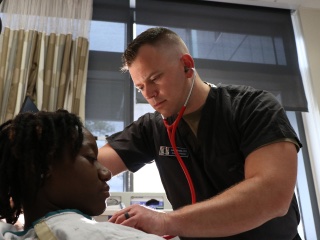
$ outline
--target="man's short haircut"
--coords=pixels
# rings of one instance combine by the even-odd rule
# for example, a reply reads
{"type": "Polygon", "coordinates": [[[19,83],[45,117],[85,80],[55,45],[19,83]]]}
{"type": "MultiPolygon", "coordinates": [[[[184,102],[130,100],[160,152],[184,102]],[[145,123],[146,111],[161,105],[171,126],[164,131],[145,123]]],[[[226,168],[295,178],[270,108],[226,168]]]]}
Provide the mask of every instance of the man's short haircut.
{"type": "Polygon", "coordinates": [[[123,65],[121,71],[126,72],[136,58],[138,52],[141,47],[147,44],[154,46],[165,45],[174,45],[179,46],[183,49],[185,53],[188,53],[188,49],[182,39],[174,32],[169,29],[161,27],[157,27],[153,28],[150,28],[143,32],[139,35],[130,43],[122,56],[122,61],[123,65]]]}

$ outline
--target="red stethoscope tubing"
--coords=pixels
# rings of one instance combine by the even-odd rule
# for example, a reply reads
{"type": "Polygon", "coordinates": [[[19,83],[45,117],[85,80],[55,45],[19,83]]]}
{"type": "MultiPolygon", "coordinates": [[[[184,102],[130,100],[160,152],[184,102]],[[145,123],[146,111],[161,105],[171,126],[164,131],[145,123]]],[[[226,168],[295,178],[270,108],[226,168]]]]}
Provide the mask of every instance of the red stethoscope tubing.
{"type": "MultiPolygon", "coordinates": [[[[163,119],[165,127],[166,127],[169,139],[173,149],[176,157],[186,177],[189,186],[191,197],[192,204],[196,202],[196,196],[194,187],[193,182],[190,175],[188,170],[179,153],[176,146],[175,135],[177,127],[181,119],[186,108],[186,106],[183,106],[180,111],[178,116],[172,125],[169,125],[167,119],[163,119]]],[[[165,239],[171,239],[175,237],[176,236],[164,235],[166,236],[161,236],[165,239]]]]}
{"type": "Polygon", "coordinates": [[[176,130],[186,108],[186,106],[183,106],[181,109],[177,118],[172,125],[169,125],[166,118],[165,120],[164,118],[164,123],[166,127],[169,139],[173,149],[176,157],[186,177],[189,187],[191,196],[191,200],[192,204],[195,203],[196,203],[196,196],[195,192],[194,185],[189,172],[177,149],[176,145],[175,136],[176,130]]]}
{"type": "MultiPolygon", "coordinates": [[[[196,195],[193,182],[188,170],[179,153],[176,146],[175,136],[178,125],[183,115],[190,97],[194,84],[196,72],[194,68],[190,68],[194,71],[194,74],[191,87],[187,98],[177,117],[173,123],[170,126],[166,118],[162,118],[165,126],[166,127],[168,136],[173,149],[176,157],[186,177],[189,187],[191,196],[191,200],[192,204],[196,203],[196,195]]],[[[165,239],[171,239],[175,237],[176,236],[164,235],[166,236],[161,236],[165,239]]]]}

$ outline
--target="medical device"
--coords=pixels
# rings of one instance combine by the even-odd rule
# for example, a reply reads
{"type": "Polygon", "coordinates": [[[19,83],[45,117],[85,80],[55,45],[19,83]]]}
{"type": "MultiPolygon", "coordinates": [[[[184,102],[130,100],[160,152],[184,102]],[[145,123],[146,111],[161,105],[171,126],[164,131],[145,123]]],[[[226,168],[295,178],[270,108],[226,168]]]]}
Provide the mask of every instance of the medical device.
{"type": "MultiPolygon", "coordinates": [[[[196,203],[196,196],[194,187],[193,182],[190,175],[188,170],[181,157],[177,149],[176,145],[175,136],[176,130],[181,119],[184,113],[193,89],[196,75],[196,71],[195,68],[186,68],[185,71],[186,72],[190,69],[194,71],[192,82],[191,89],[190,87],[189,93],[184,104],[180,110],[178,115],[175,121],[170,125],[169,124],[166,118],[162,115],[165,127],[166,127],[169,139],[173,149],[176,157],[186,177],[189,187],[191,196],[192,204],[196,203]]],[[[162,237],[165,239],[171,239],[175,237],[173,236],[166,235],[162,237]]]]}
{"type": "MultiPolygon", "coordinates": [[[[182,168],[188,182],[188,183],[190,190],[192,203],[196,203],[196,196],[194,187],[193,182],[187,169],[177,149],[176,145],[175,136],[176,130],[181,119],[183,115],[190,97],[193,89],[196,75],[196,71],[195,68],[189,68],[192,69],[194,73],[193,76],[191,88],[190,87],[189,93],[186,100],[179,113],[178,116],[174,122],[170,125],[169,124],[166,118],[162,115],[165,127],[166,127],[169,139],[175,154],[181,167],[182,168]]],[[[185,69],[188,70],[190,69],[185,69]]]]}

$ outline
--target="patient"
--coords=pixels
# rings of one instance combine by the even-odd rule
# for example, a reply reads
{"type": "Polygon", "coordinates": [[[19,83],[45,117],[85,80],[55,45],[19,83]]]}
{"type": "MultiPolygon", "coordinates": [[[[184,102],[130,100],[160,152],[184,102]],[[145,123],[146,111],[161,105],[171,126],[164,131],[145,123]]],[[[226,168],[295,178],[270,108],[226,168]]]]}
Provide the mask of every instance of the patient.
{"type": "Polygon", "coordinates": [[[55,112],[22,113],[13,119],[8,121],[0,126],[0,219],[5,220],[0,222],[0,239],[78,239],[163,239],[159,236],[151,235],[135,229],[107,222],[96,222],[90,217],[102,214],[106,207],[105,203],[109,195],[109,185],[105,182],[111,179],[111,174],[109,170],[101,165],[97,160],[98,149],[93,135],[83,127],[81,122],[77,116],[64,110],[59,110],[55,112]],[[24,227],[21,231],[14,225],[22,212],[24,216],[24,227]]]}

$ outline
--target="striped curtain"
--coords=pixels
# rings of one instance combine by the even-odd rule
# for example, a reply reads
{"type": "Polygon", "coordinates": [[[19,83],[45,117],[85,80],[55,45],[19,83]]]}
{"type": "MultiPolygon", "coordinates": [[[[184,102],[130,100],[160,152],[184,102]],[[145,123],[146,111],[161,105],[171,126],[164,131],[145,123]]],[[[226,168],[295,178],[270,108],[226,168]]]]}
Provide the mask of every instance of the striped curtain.
{"type": "Polygon", "coordinates": [[[0,123],[12,118],[19,113],[22,104],[26,96],[30,96],[40,110],[52,111],[63,108],[78,115],[84,120],[85,96],[89,47],[88,37],[92,13],[92,0],[4,0],[1,7],[3,28],[0,38],[0,123]]]}

